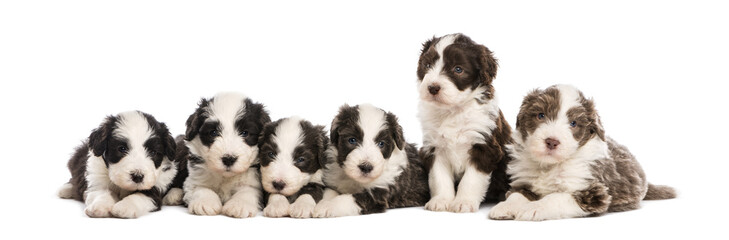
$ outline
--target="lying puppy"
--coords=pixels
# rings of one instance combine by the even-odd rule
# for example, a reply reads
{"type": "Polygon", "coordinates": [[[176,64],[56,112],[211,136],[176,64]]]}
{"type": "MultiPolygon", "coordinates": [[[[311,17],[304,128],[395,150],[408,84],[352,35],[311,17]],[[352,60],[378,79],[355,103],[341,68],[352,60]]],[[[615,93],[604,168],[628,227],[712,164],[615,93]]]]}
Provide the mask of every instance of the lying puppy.
{"type": "Polygon", "coordinates": [[[405,142],[402,130],[395,115],[366,104],[352,107],[346,105],[341,107],[331,126],[331,145],[328,151],[328,161],[324,170],[323,181],[328,188],[324,194],[324,199],[317,204],[313,212],[314,217],[335,217],[383,212],[388,208],[423,206],[429,199],[426,170],[424,165],[418,157],[415,146],[405,142]]]}
{"type": "Polygon", "coordinates": [[[186,123],[187,127],[184,139],[179,146],[177,157],[182,161],[187,161],[187,171],[180,174],[188,174],[184,181],[183,187],[184,193],[183,201],[187,206],[190,213],[198,215],[216,215],[222,213],[228,216],[239,218],[255,216],[260,211],[261,189],[258,170],[252,166],[257,164],[259,134],[266,123],[270,122],[270,118],[263,105],[253,102],[242,94],[234,93],[220,93],[209,99],[202,99],[197,109],[188,119],[186,123]]]}
{"type": "Polygon", "coordinates": [[[172,161],[176,147],[166,125],[159,122],[152,116],[138,111],[130,111],[107,117],[103,123],[91,133],[87,141],[77,148],[75,153],[69,161],[68,166],[72,176],[68,183],[64,184],[58,193],[59,197],[68,199],[72,198],[86,203],[85,213],[90,217],[106,217],[135,218],[160,209],[162,197],[168,188],[177,171],[176,165],[172,161]]]}
{"type": "Polygon", "coordinates": [[[324,130],[324,126],[314,126],[309,122],[296,117],[281,119],[265,126],[258,144],[259,148],[259,157],[261,165],[261,176],[263,188],[266,192],[268,201],[263,213],[266,217],[282,217],[289,216],[297,218],[309,218],[317,202],[322,199],[324,186],[321,179],[322,173],[321,169],[326,161],[325,152],[328,145],[328,139],[324,130]]]}
{"type": "Polygon", "coordinates": [[[655,186],[648,183],[642,168],[628,149],[606,136],[592,100],[585,98],[581,92],[573,87],[564,85],[556,85],[543,90],[535,90],[525,97],[518,115],[514,137],[515,143],[507,148],[513,158],[508,172],[512,177],[512,188],[506,201],[498,204],[488,213],[491,219],[510,219],[534,221],[579,217],[637,209],[641,200],[675,198],[675,193],[672,188],[664,186],[655,186]]]}
{"type": "Polygon", "coordinates": [[[509,159],[504,146],[511,143],[511,129],[498,106],[495,90],[492,84],[497,72],[497,62],[488,48],[473,41],[463,34],[451,34],[445,36],[428,40],[423,46],[417,69],[419,96],[420,94],[419,115],[423,131],[423,145],[421,155],[429,170],[429,182],[432,199],[424,206],[428,211],[477,212],[482,201],[502,201],[509,186],[509,179],[506,173],[506,166],[509,159]]]}

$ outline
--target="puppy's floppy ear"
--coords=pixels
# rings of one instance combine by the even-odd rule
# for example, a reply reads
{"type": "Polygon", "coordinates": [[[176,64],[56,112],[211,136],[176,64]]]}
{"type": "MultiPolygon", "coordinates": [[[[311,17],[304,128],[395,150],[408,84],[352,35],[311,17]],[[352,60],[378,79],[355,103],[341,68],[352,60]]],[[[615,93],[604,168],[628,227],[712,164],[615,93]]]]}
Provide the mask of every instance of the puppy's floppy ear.
{"type": "Polygon", "coordinates": [[[185,140],[190,141],[196,137],[201,127],[204,122],[206,117],[204,116],[205,112],[204,108],[205,108],[209,105],[209,101],[203,97],[199,102],[198,107],[194,113],[189,116],[186,122],[185,140]]]}
{"type": "Polygon", "coordinates": [[[402,150],[403,149],[405,145],[405,141],[402,128],[399,124],[396,116],[390,112],[386,112],[386,118],[389,130],[391,131],[393,139],[398,149],[402,150]]]}
{"type": "Polygon", "coordinates": [[[165,149],[165,155],[170,161],[174,161],[175,159],[176,150],[177,146],[175,140],[170,133],[165,123],[160,123],[160,134],[159,134],[163,141],[163,145],[165,149]]]}
{"type": "Polygon", "coordinates": [[[246,114],[250,114],[254,116],[259,116],[257,117],[259,118],[255,119],[257,123],[259,128],[258,130],[262,130],[265,124],[270,123],[271,121],[269,114],[265,109],[264,105],[260,103],[254,103],[250,98],[246,98],[245,102],[246,110],[246,114]]]}
{"type": "Polygon", "coordinates": [[[492,81],[496,76],[498,66],[497,59],[494,58],[492,52],[486,47],[482,45],[479,45],[480,51],[479,56],[481,68],[479,73],[483,83],[487,85],[491,85],[492,81]]]}
{"type": "Polygon", "coordinates": [[[319,163],[322,168],[326,165],[327,161],[326,152],[328,148],[329,142],[329,140],[326,135],[325,126],[319,125],[314,126],[314,127],[316,131],[317,139],[317,149],[318,147],[317,155],[318,153],[317,159],[319,163]]]}
{"type": "Polygon", "coordinates": [[[590,134],[594,136],[598,136],[601,140],[605,141],[605,133],[598,113],[595,107],[594,100],[585,98],[582,92],[579,92],[580,97],[582,106],[587,110],[587,113],[590,124],[588,127],[590,134]]]}
{"type": "Polygon", "coordinates": [[[117,121],[117,117],[111,116],[107,116],[104,122],[100,126],[93,130],[88,139],[88,145],[91,150],[96,157],[103,155],[106,150],[108,141],[112,134],[113,128],[117,121]]]}
{"type": "Polygon", "coordinates": [[[437,38],[434,35],[433,37],[422,44],[422,47],[420,55],[421,56],[429,50],[433,45],[433,44],[437,38]]]}

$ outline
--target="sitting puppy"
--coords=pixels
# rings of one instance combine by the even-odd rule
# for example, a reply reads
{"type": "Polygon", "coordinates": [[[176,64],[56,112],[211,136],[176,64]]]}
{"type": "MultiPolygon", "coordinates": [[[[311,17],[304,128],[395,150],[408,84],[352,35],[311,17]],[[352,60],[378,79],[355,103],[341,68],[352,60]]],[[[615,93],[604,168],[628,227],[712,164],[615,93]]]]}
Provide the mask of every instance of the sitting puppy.
{"type": "Polygon", "coordinates": [[[258,169],[252,169],[253,165],[257,164],[259,134],[266,123],[271,121],[262,104],[252,102],[249,98],[237,93],[220,93],[209,99],[202,99],[197,109],[188,119],[186,123],[187,128],[184,139],[184,144],[180,143],[177,156],[181,161],[187,161],[187,172],[182,174],[188,174],[183,185],[184,194],[183,201],[188,207],[190,213],[198,215],[216,215],[221,213],[234,218],[253,217],[260,211],[261,190],[258,169]]]}
{"type": "Polygon", "coordinates": [[[77,148],[75,153],[69,161],[68,166],[72,176],[68,183],[64,184],[58,193],[59,197],[68,199],[72,198],[86,203],[85,213],[90,217],[106,217],[135,218],[160,209],[162,197],[168,188],[177,171],[176,165],[172,161],[176,147],[166,125],[159,122],[152,116],[138,111],[130,111],[107,117],[103,123],[91,133],[87,141],[77,148]]]}
{"type": "Polygon", "coordinates": [[[592,100],[586,99],[580,91],[571,86],[558,85],[542,90],[535,90],[525,97],[517,117],[516,130],[513,137],[515,141],[508,149],[513,158],[508,171],[512,178],[512,188],[506,201],[498,204],[488,213],[491,219],[510,219],[536,221],[597,215],[607,212],[616,212],[637,209],[641,200],[675,198],[675,193],[672,188],[664,186],[655,186],[648,183],[642,168],[628,149],[606,136],[592,100]]]}
{"type": "Polygon", "coordinates": [[[324,153],[328,145],[328,139],[324,130],[324,126],[314,126],[309,122],[296,117],[278,120],[265,126],[258,144],[259,148],[259,158],[261,166],[261,176],[263,188],[268,195],[268,201],[263,213],[266,217],[280,217],[289,216],[297,218],[309,218],[317,202],[322,199],[324,186],[321,179],[322,173],[321,169],[326,160],[324,153]]]}
{"type": "Polygon", "coordinates": [[[418,89],[420,97],[419,114],[423,131],[423,146],[420,153],[429,170],[429,182],[432,199],[424,206],[428,211],[477,212],[482,201],[501,201],[509,187],[509,179],[506,173],[506,166],[509,160],[504,145],[511,143],[511,129],[498,106],[498,102],[492,84],[497,72],[497,63],[490,50],[461,34],[452,34],[432,39],[424,43],[418,65],[418,89]]]}
{"type": "Polygon", "coordinates": [[[324,199],[318,203],[314,210],[314,217],[335,217],[383,212],[388,208],[423,206],[429,199],[426,170],[424,165],[418,157],[416,147],[405,142],[402,130],[395,115],[366,104],[352,107],[346,105],[341,107],[331,126],[331,145],[328,151],[328,161],[324,170],[323,181],[328,188],[324,194],[324,199]]]}

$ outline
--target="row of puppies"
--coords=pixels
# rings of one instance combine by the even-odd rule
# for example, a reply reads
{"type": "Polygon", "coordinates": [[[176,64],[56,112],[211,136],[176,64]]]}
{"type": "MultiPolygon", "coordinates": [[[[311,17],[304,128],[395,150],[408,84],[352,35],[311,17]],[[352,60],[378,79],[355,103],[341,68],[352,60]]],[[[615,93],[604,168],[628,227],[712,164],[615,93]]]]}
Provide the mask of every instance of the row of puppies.
{"type": "MultiPolygon", "coordinates": [[[[159,193],[172,188],[164,199],[142,192],[150,190],[141,186],[129,189],[115,183],[110,189],[123,188],[110,198],[116,201],[97,201],[98,192],[85,189],[84,175],[90,186],[98,185],[82,172],[74,162],[83,162],[89,149],[82,146],[69,164],[73,178],[60,192],[61,197],[70,197],[69,192],[77,192],[76,199],[86,199],[88,216],[136,217],[145,211],[137,211],[131,216],[120,210],[129,196],[147,196],[150,203],[146,209],[158,210],[160,201],[170,204],[185,203],[192,214],[209,215],[222,213],[234,217],[249,217],[258,214],[261,198],[265,203],[264,216],[331,217],[381,212],[387,208],[425,205],[426,209],[436,211],[475,212],[483,200],[500,201],[509,198],[492,209],[489,217],[498,219],[540,220],[582,216],[637,208],[640,199],[661,199],[676,196],[671,188],[648,185],[640,167],[627,150],[605,137],[593,104],[576,89],[566,86],[554,86],[542,91],[536,90],[524,99],[513,135],[497,104],[492,82],[496,74],[497,63],[488,48],[459,33],[429,40],[424,44],[418,67],[420,112],[425,140],[418,156],[413,145],[406,143],[395,116],[368,105],[342,108],[332,124],[330,145],[321,126],[316,126],[297,118],[284,119],[271,123],[263,106],[240,95],[226,94],[202,100],[196,112],[188,118],[186,135],[177,142],[176,164],[168,163],[159,176],[177,175],[172,183],[155,185],[159,193]]],[[[88,161],[106,161],[103,151],[88,153],[88,161]]],[[[132,169],[127,180],[135,182],[137,169],[132,169]]],[[[109,171],[116,166],[111,162],[104,162],[109,171]]],[[[93,133],[88,145],[95,145],[93,133]]],[[[128,139],[120,133],[118,139],[128,139]]]]}

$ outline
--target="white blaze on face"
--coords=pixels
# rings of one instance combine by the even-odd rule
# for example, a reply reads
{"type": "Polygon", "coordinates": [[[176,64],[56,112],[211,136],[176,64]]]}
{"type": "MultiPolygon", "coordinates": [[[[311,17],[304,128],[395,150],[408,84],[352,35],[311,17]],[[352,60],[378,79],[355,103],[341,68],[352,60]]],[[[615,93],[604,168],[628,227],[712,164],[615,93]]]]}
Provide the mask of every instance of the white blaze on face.
{"type": "Polygon", "coordinates": [[[381,150],[377,145],[377,136],[386,126],[386,117],[384,111],[368,104],[364,104],[358,106],[359,114],[358,124],[364,133],[362,142],[352,151],[346,157],[343,168],[346,174],[357,181],[363,183],[368,183],[373,181],[381,175],[385,167],[386,161],[383,156],[381,150]],[[364,174],[359,167],[361,164],[368,164],[373,167],[370,173],[364,174]]]}
{"type": "Polygon", "coordinates": [[[456,105],[470,99],[473,99],[474,91],[469,88],[460,91],[452,81],[446,74],[446,72],[452,69],[444,69],[445,65],[444,52],[447,47],[453,44],[458,35],[456,34],[452,34],[441,37],[434,47],[439,57],[435,62],[431,64],[431,68],[425,74],[419,86],[419,92],[422,100],[434,103],[446,105],[456,105]],[[431,94],[428,87],[440,87],[440,89],[436,95],[431,94]]]}
{"type": "Polygon", "coordinates": [[[243,116],[246,110],[245,103],[246,97],[238,93],[220,93],[215,96],[209,106],[207,113],[209,117],[205,121],[206,123],[215,122],[219,122],[219,130],[220,136],[216,137],[213,143],[210,147],[203,145],[199,138],[199,134],[209,134],[200,132],[197,137],[190,142],[190,149],[192,153],[200,156],[205,160],[206,164],[210,169],[221,173],[225,176],[232,176],[246,171],[254,161],[258,153],[258,146],[249,146],[238,131],[235,125],[236,120],[243,116]],[[228,167],[223,163],[222,158],[228,156],[236,158],[234,164],[228,167]]]}
{"type": "MultiPolygon", "coordinates": [[[[311,174],[302,171],[294,165],[294,150],[303,144],[303,132],[300,126],[301,119],[297,117],[293,117],[288,119],[281,121],[275,130],[275,136],[272,136],[272,142],[276,144],[279,152],[275,154],[275,158],[270,164],[261,168],[262,184],[265,190],[272,193],[279,192],[273,186],[273,182],[276,181],[285,183],[285,187],[279,193],[286,196],[293,195],[309,182],[311,174]]],[[[309,159],[309,161],[317,161],[314,159],[309,159]]]]}
{"type": "Polygon", "coordinates": [[[570,123],[572,120],[568,119],[567,113],[571,108],[580,106],[580,98],[579,91],[574,87],[567,85],[557,85],[560,96],[560,102],[559,111],[556,119],[552,120],[547,120],[538,126],[536,130],[526,139],[527,150],[537,159],[545,163],[558,163],[570,158],[576,152],[579,147],[579,141],[574,138],[570,123]],[[559,145],[553,150],[548,149],[545,140],[551,138],[559,141],[559,145]]]}
{"type": "MultiPolygon", "coordinates": [[[[123,189],[132,191],[137,190],[144,190],[152,188],[155,184],[158,172],[156,170],[153,160],[148,155],[144,143],[154,135],[145,117],[137,111],[131,111],[118,114],[119,120],[112,135],[119,139],[126,139],[127,143],[128,153],[117,162],[109,165],[109,177],[113,183],[123,189]],[[133,173],[143,175],[143,181],[139,183],[135,183],[132,179],[133,173]]],[[[107,149],[107,151],[118,151],[115,149],[107,149]]]]}

